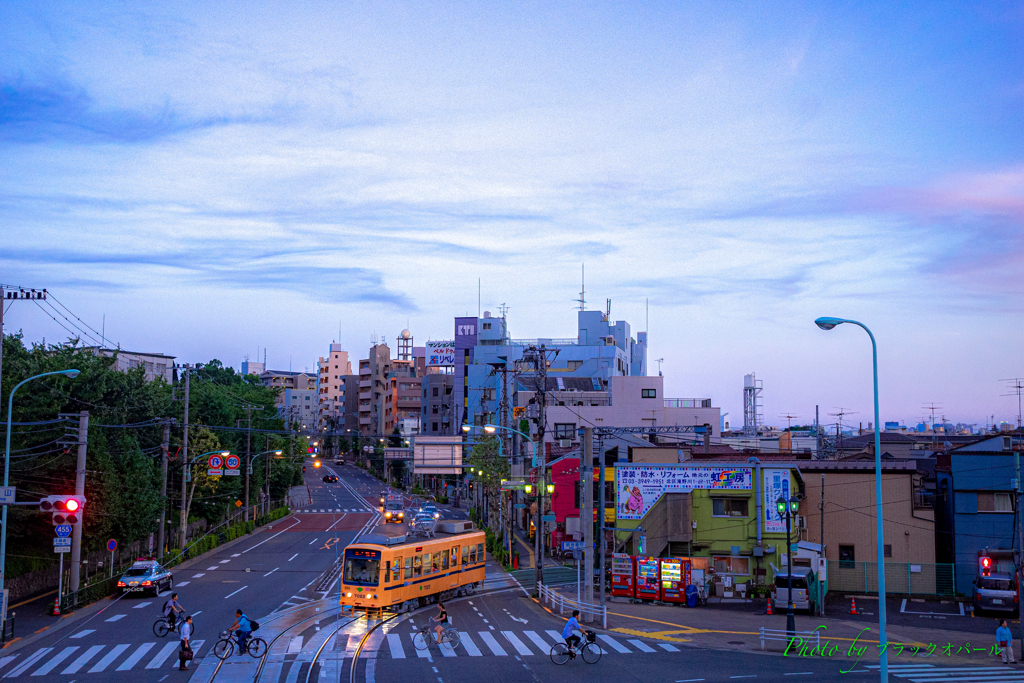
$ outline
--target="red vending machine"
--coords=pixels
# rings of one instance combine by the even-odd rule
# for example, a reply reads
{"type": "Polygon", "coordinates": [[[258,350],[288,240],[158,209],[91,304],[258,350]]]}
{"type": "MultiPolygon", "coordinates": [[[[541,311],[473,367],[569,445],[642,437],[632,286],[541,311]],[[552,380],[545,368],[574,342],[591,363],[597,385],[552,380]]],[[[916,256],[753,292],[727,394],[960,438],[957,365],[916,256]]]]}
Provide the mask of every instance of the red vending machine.
{"type": "Polygon", "coordinates": [[[633,557],[627,554],[618,553],[614,553],[612,557],[611,574],[611,584],[610,595],[617,596],[635,598],[635,566],[633,557]]]}
{"type": "Polygon", "coordinates": [[[636,600],[659,600],[661,595],[660,576],[660,562],[658,558],[636,557],[636,600]]]}
{"type": "Polygon", "coordinates": [[[690,584],[690,561],[677,558],[666,558],[661,560],[661,600],[670,603],[686,603],[686,586],[690,584]]]}

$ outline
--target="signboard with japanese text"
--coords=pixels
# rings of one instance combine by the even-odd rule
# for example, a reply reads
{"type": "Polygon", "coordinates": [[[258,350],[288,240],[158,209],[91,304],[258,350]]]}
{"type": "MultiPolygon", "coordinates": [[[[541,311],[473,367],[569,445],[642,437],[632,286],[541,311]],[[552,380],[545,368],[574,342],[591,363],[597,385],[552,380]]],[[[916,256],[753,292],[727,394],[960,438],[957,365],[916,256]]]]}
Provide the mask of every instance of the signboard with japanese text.
{"type": "Polygon", "coordinates": [[[617,518],[625,520],[641,520],[665,493],[684,493],[699,489],[722,490],[752,490],[752,471],[750,467],[737,467],[674,465],[616,465],[615,479],[617,490],[617,518]]]}
{"type": "Polygon", "coordinates": [[[455,341],[427,341],[425,345],[425,351],[426,365],[429,367],[446,367],[455,365],[455,341]]]}
{"type": "Polygon", "coordinates": [[[771,533],[784,533],[786,529],[785,517],[780,519],[776,506],[776,502],[779,497],[789,500],[790,494],[790,471],[786,469],[762,469],[764,498],[763,504],[765,517],[764,524],[764,531],[771,533]]]}

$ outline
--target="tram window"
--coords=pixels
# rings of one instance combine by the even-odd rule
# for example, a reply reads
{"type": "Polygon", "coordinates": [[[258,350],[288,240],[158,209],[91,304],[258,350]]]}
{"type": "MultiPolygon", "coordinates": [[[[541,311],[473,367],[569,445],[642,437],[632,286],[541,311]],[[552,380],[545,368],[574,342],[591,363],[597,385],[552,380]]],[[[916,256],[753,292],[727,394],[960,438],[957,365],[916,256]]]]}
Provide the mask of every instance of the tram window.
{"type": "Polygon", "coordinates": [[[413,557],[408,557],[410,558],[405,558],[404,573],[404,578],[409,579],[413,578],[413,557]]]}
{"type": "Polygon", "coordinates": [[[383,579],[386,584],[389,580],[390,582],[391,562],[386,560],[385,563],[383,575],[383,579]]]}
{"type": "Polygon", "coordinates": [[[452,568],[454,568],[458,565],[459,548],[460,547],[456,546],[451,549],[451,559],[450,563],[452,568]]]}
{"type": "Polygon", "coordinates": [[[475,546],[469,546],[470,550],[469,561],[470,564],[476,564],[476,550],[475,546]]]}
{"type": "Polygon", "coordinates": [[[374,586],[378,585],[380,564],[379,560],[362,558],[346,558],[344,580],[344,584],[357,585],[374,586]]]}
{"type": "Polygon", "coordinates": [[[470,546],[462,546],[462,563],[465,567],[465,565],[469,564],[469,558],[470,546]]]}
{"type": "Polygon", "coordinates": [[[440,571],[441,553],[433,553],[432,558],[432,571],[436,572],[440,571]]]}
{"type": "Polygon", "coordinates": [[[413,566],[414,576],[417,577],[421,576],[422,570],[422,558],[419,554],[413,557],[413,566]]]}
{"type": "Polygon", "coordinates": [[[425,553],[422,557],[423,567],[423,571],[424,575],[431,573],[431,553],[425,553]]]}
{"type": "Polygon", "coordinates": [[[401,575],[403,563],[401,557],[396,557],[392,570],[392,574],[391,581],[399,581],[402,577],[401,575]]]}
{"type": "Polygon", "coordinates": [[[477,563],[481,563],[485,561],[484,548],[483,544],[477,544],[477,563]]]}
{"type": "Polygon", "coordinates": [[[447,550],[441,552],[441,569],[446,571],[449,567],[449,554],[447,550]]]}

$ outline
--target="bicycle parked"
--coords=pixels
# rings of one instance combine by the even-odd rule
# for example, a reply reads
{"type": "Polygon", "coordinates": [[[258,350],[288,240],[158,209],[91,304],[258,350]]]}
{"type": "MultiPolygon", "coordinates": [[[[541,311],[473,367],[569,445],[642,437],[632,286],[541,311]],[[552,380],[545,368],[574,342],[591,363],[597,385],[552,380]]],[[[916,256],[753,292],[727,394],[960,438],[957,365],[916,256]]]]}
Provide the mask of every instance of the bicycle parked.
{"type": "MultiPolygon", "coordinates": [[[[425,630],[419,631],[413,638],[414,645],[419,650],[426,650],[432,641],[441,646],[447,646],[454,650],[460,644],[460,636],[458,631],[450,624],[441,631],[439,640],[433,636],[433,628],[429,633],[425,630]]],[[[432,618],[429,620],[432,626],[436,625],[436,620],[432,618]]]]}
{"type": "Polygon", "coordinates": [[[551,648],[550,655],[551,660],[557,665],[564,664],[578,655],[582,655],[583,660],[589,664],[594,664],[600,659],[602,651],[596,643],[596,633],[590,629],[584,632],[585,636],[585,640],[578,645],[570,645],[565,642],[561,642],[557,643],[551,648]]]}
{"type": "MultiPolygon", "coordinates": [[[[233,635],[230,631],[225,631],[220,633],[221,638],[214,646],[213,651],[215,656],[222,660],[227,659],[235,653],[236,648],[240,648],[238,637],[233,635]]],[[[267,651],[267,642],[260,637],[253,636],[248,639],[246,646],[246,653],[255,658],[261,657],[267,651]]],[[[245,654],[240,651],[239,654],[245,654]]]]}

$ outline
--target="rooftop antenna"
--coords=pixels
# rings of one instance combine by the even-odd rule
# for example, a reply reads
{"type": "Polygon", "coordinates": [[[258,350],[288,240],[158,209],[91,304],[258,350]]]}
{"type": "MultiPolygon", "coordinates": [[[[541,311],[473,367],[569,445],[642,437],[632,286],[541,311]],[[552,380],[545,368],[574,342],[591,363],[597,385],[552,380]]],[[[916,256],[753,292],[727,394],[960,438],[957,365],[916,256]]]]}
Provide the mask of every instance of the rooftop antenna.
{"type": "Polygon", "coordinates": [[[839,447],[842,448],[841,437],[843,418],[844,416],[857,414],[858,411],[848,411],[841,407],[837,407],[838,413],[830,413],[827,415],[838,417],[837,428],[837,441],[839,441],[839,447]]]}
{"type": "Polygon", "coordinates": [[[791,429],[792,425],[791,420],[800,417],[797,415],[790,415],[789,413],[780,415],[780,417],[787,419],[787,429],[791,429]]]}
{"type": "Polygon", "coordinates": [[[645,298],[645,332],[649,332],[649,298],[645,298]]]}
{"type": "Polygon", "coordinates": [[[663,376],[662,374],[661,365],[664,361],[664,358],[660,358],[655,360],[658,364],[659,370],[659,376],[663,376]]]}
{"type": "Polygon", "coordinates": [[[482,278],[478,277],[478,318],[482,317],[481,316],[482,306],[482,278]]]}
{"type": "Polygon", "coordinates": [[[585,310],[585,263],[581,263],[581,290],[579,299],[573,300],[580,304],[579,308],[580,312],[585,310]]]}
{"type": "Polygon", "coordinates": [[[1007,387],[1011,392],[1001,396],[1011,396],[1016,395],[1018,399],[1018,430],[1020,430],[1022,426],[1022,389],[1024,389],[1024,378],[1012,378],[1000,380],[1001,381],[1012,383],[1007,387]]]}
{"type": "Polygon", "coordinates": [[[503,320],[504,319],[506,318],[507,311],[510,307],[505,304],[506,303],[501,303],[499,306],[499,311],[503,320]]]}

